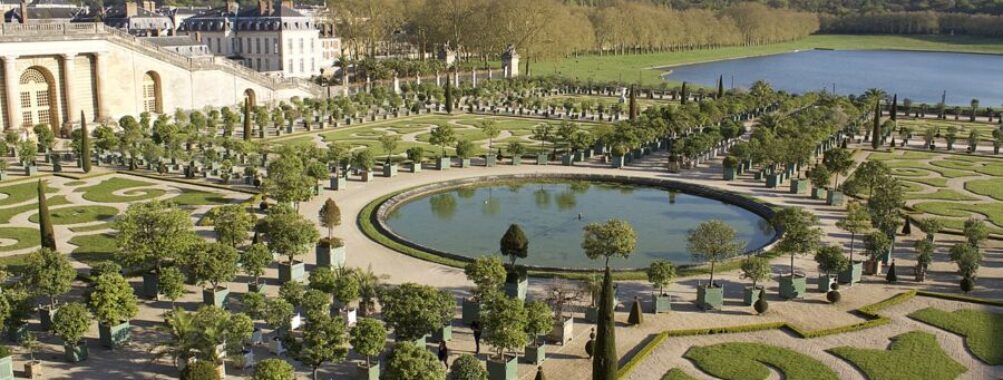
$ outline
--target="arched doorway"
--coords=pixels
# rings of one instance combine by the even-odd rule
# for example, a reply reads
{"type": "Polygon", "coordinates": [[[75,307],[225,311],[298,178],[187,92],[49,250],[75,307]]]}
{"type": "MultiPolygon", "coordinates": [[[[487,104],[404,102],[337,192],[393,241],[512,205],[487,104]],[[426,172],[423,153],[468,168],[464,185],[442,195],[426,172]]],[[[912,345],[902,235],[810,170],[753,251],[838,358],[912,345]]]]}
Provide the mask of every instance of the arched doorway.
{"type": "Polygon", "coordinates": [[[46,69],[39,67],[31,67],[21,74],[19,82],[21,120],[22,126],[30,128],[39,124],[45,124],[51,126],[59,125],[55,83],[51,75],[46,69]]]}
{"type": "Polygon", "coordinates": [[[162,99],[161,94],[161,83],[159,75],[156,72],[150,71],[144,75],[142,85],[142,111],[152,113],[163,113],[162,99]]]}
{"type": "Polygon", "coordinates": [[[244,104],[248,104],[252,108],[256,106],[256,97],[255,92],[251,89],[246,89],[244,92],[244,104]]]}

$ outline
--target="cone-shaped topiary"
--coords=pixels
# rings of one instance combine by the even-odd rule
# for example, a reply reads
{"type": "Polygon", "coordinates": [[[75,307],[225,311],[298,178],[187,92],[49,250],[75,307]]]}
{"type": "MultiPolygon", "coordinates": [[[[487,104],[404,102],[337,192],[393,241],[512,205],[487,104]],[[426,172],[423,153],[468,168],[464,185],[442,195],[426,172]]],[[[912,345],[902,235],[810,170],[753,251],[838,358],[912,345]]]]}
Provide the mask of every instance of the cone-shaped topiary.
{"type": "Polygon", "coordinates": [[[37,184],[38,202],[39,227],[41,246],[49,249],[55,251],[57,250],[51,219],[45,194],[45,187],[40,179],[37,184]]]}
{"type": "Polygon", "coordinates": [[[84,173],[88,173],[92,170],[91,163],[91,148],[89,132],[87,127],[86,120],[84,113],[81,110],[81,143],[80,147],[81,151],[81,168],[84,173]]]}
{"type": "Polygon", "coordinates": [[[185,367],[181,374],[180,379],[183,380],[219,380],[220,377],[214,365],[208,361],[195,361],[185,367]]]}
{"type": "Polygon", "coordinates": [[[251,140],[252,134],[251,111],[251,105],[249,100],[245,100],[243,116],[243,140],[247,141],[251,140]]]}
{"type": "Polygon", "coordinates": [[[643,323],[643,313],[640,300],[636,296],[632,305],[628,320],[628,324],[633,325],[638,325],[643,323]]]}
{"type": "Polygon", "coordinates": [[[595,355],[593,359],[593,380],[610,380],[618,378],[618,357],[616,353],[613,293],[613,282],[610,268],[606,267],[605,272],[597,321],[598,334],[595,346],[595,355]]]}
{"type": "Polygon", "coordinates": [[[896,268],[894,260],[893,260],[889,267],[887,271],[886,277],[886,281],[889,283],[894,283],[897,281],[896,268]]]}
{"type": "Polygon", "coordinates": [[[963,292],[967,293],[973,290],[974,288],[975,282],[973,278],[969,277],[964,277],[961,281],[960,286],[963,292]]]}
{"type": "Polygon", "coordinates": [[[503,236],[500,242],[500,250],[502,254],[510,258],[511,267],[514,271],[516,259],[521,258],[526,258],[528,254],[528,240],[524,232],[518,224],[512,224],[503,236]]]}
{"type": "Polygon", "coordinates": [[[898,107],[897,98],[897,94],[894,94],[890,112],[890,117],[892,121],[896,121],[897,119],[898,107]]]}
{"type": "Polygon", "coordinates": [[[753,305],[752,303],[752,308],[755,309],[756,314],[762,314],[769,310],[769,302],[767,304],[765,295],[762,295],[753,305]]]}
{"type": "Polygon", "coordinates": [[[907,217],[906,216],[904,225],[902,230],[902,234],[906,235],[910,235],[911,233],[911,220],[907,217]]]}
{"type": "Polygon", "coordinates": [[[871,144],[873,149],[877,149],[880,145],[880,118],[881,114],[880,103],[880,98],[875,105],[873,119],[873,124],[871,140],[871,144]]]}
{"type": "Polygon", "coordinates": [[[723,97],[724,96],[723,75],[720,75],[719,78],[718,83],[717,98],[719,99],[723,97]]]}
{"type": "Polygon", "coordinates": [[[680,95],[681,104],[686,104],[688,100],[688,97],[687,82],[683,81],[681,88],[680,95]]]}
{"type": "Polygon", "coordinates": [[[546,380],[546,377],[544,372],[542,366],[539,366],[535,378],[535,380],[546,380]]]}

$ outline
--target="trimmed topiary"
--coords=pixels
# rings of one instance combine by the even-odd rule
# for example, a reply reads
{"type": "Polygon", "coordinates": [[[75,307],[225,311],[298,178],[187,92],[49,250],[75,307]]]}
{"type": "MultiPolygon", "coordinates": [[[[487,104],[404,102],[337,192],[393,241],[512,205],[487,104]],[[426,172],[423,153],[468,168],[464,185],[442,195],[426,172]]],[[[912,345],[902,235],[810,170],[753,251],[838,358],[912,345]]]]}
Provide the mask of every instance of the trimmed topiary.
{"type": "Polygon", "coordinates": [[[638,325],[643,323],[643,313],[640,300],[635,296],[628,319],[628,324],[633,325],[638,325]]]}
{"type": "Polygon", "coordinates": [[[894,260],[893,260],[889,267],[887,271],[886,277],[886,281],[889,283],[893,283],[897,282],[896,267],[894,260]]]}
{"type": "Polygon", "coordinates": [[[197,361],[186,366],[182,372],[180,378],[182,380],[220,380],[219,374],[216,371],[216,367],[211,363],[207,361],[197,361]]]}
{"type": "Polygon", "coordinates": [[[973,278],[969,277],[965,277],[960,281],[960,286],[963,292],[967,293],[973,290],[974,289],[975,281],[973,278]]]}
{"type": "Polygon", "coordinates": [[[767,301],[766,302],[765,292],[761,292],[758,300],[754,303],[753,307],[757,314],[763,314],[768,311],[769,305],[767,301]]]}

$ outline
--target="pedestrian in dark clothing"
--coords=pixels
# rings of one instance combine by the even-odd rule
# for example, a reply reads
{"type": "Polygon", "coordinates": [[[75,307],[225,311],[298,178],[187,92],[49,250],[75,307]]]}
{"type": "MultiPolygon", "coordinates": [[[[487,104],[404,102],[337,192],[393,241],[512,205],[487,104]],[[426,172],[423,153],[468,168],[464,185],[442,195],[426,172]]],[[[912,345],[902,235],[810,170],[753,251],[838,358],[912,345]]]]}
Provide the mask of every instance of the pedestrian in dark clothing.
{"type": "Polygon", "coordinates": [[[448,359],[449,355],[449,351],[445,341],[444,340],[439,343],[438,352],[438,358],[445,366],[448,371],[449,368],[448,359]]]}
{"type": "Polygon", "coordinates": [[[471,325],[471,329],[472,329],[475,342],[475,355],[479,354],[480,347],[481,333],[481,328],[478,321],[474,321],[471,325]]]}

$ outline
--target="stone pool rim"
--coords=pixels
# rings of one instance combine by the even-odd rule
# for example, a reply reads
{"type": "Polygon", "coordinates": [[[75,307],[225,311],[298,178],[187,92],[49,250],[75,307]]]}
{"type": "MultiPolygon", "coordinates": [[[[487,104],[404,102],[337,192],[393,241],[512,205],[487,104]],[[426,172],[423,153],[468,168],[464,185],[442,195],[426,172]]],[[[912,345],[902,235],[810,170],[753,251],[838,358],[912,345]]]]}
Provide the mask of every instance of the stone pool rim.
{"type": "MultiPolygon", "coordinates": [[[[395,233],[386,221],[388,215],[404,204],[421,197],[474,184],[481,186],[490,184],[516,181],[520,182],[549,181],[581,181],[651,187],[667,190],[676,190],[687,194],[715,200],[740,207],[768,221],[772,219],[775,212],[773,205],[739,194],[703,185],[666,179],[618,175],[571,173],[530,173],[526,174],[479,176],[431,183],[391,193],[376,200],[378,204],[369,215],[360,214],[360,220],[367,217],[378,234],[400,245],[449,260],[464,263],[472,262],[477,258],[444,251],[415,242],[395,233]]],[[[589,268],[559,267],[521,264],[519,266],[532,271],[562,273],[592,273],[595,269],[589,268]]],[[[774,228],[774,234],[765,245],[745,252],[739,257],[771,251],[782,235],[782,230],[774,228]]],[[[637,272],[646,270],[646,268],[617,268],[613,272],[637,272]]],[[[702,262],[677,265],[677,268],[697,267],[706,264],[702,262]]],[[[372,240],[393,250],[400,251],[371,237],[372,240]]],[[[430,260],[409,254],[409,255],[426,261],[430,260]]]]}

